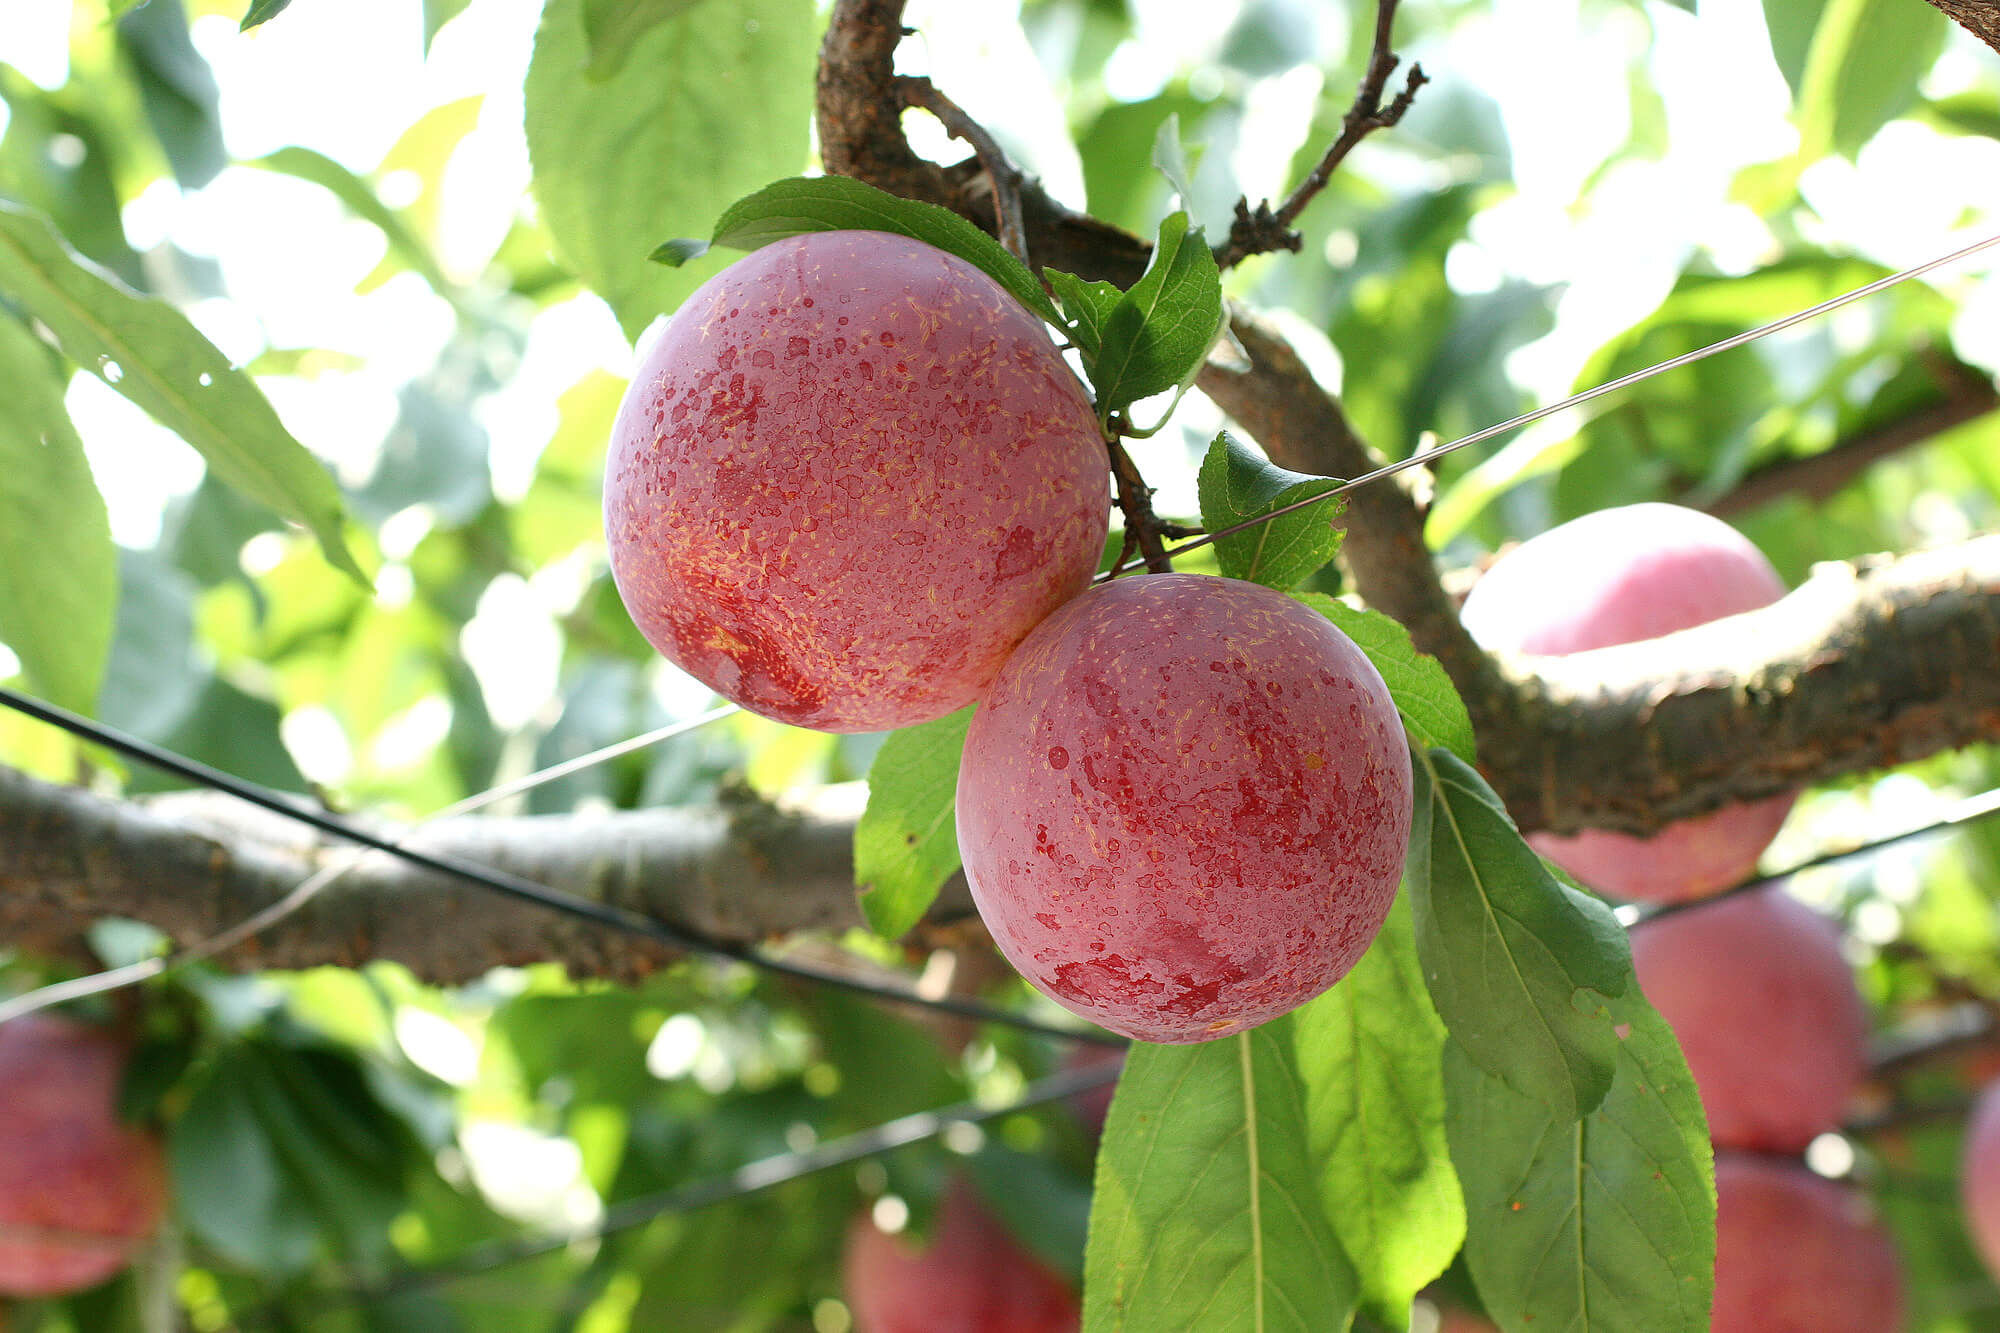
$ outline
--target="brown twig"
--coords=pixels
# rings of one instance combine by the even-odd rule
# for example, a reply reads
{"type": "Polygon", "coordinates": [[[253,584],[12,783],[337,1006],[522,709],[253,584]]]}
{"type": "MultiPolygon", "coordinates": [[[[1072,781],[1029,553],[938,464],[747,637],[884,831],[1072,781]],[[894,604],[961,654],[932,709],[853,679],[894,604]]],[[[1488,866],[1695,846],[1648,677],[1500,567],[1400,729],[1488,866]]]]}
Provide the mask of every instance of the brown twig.
{"type": "Polygon", "coordinates": [[[1944,13],[1967,31],[2000,53],[2000,0],[1928,0],[1932,5],[1944,13]]]}
{"type": "MultiPolygon", "coordinates": [[[[1107,449],[1119,507],[1125,518],[1128,547],[1135,540],[1148,572],[1169,573],[1172,568],[1164,546],[1163,526],[1153,512],[1151,502],[1152,488],[1147,486],[1116,432],[1107,437],[1107,449]]],[[[1120,565],[1129,550],[1121,553],[1120,565]]]]}
{"type": "Polygon", "coordinates": [[[1333,172],[1356,145],[1374,131],[1397,125],[1428,78],[1418,63],[1411,66],[1403,89],[1384,107],[1382,100],[1389,79],[1401,61],[1390,48],[1397,0],[1378,0],[1376,27],[1368,68],[1352,105],[1344,115],[1341,133],[1309,174],[1275,212],[1266,199],[1252,211],[1245,198],[1239,198],[1229,236],[1217,253],[1217,265],[1226,269],[1252,255],[1281,249],[1297,251],[1302,241],[1291,225],[1311,200],[1327,185],[1333,172]]]}
{"type": "Polygon", "coordinates": [[[971,146],[990,183],[996,220],[997,238],[1003,247],[1025,264],[1029,264],[1021,192],[1024,176],[988,132],[927,78],[915,76],[898,76],[895,86],[906,105],[929,111],[955,137],[971,146]]]}

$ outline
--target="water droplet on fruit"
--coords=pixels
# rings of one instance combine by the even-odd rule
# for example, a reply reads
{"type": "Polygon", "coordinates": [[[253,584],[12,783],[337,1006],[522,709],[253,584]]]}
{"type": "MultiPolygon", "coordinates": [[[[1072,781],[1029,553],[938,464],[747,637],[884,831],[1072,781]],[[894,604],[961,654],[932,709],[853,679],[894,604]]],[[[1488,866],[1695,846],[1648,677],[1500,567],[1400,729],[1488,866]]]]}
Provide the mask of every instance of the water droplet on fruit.
{"type": "Polygon", "coordinates": [[[1060,770],[1067,768],[1069,761],[1069,755],[1065,747],[1055,746],[1048,751],[1048,762],[1053,769],[1060,770]]]}

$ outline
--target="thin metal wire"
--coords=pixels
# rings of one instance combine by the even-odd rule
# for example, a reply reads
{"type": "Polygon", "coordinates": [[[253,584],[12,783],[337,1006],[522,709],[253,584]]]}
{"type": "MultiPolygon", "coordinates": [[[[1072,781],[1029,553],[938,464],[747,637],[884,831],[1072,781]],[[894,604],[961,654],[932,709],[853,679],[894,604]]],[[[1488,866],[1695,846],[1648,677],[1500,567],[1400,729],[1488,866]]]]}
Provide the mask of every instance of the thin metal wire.
{"type": "Polygon", "coordinates": [[[771,956],[757,949],[718,940],[645,914],[565,893],[520,875],[446,855],[414,849],[327,812],[12,689],[0,687],[0,704],[188,781],[217,790],[361,847],[389,854],[409,864],[500,894],[681,949],[741,962],[781,976],[849,991],[872,999],[1001,1024],[1046,1035],[1106,1045],[1122,1045],[1124,1040],[1104,1033],[1047,1023],[1013,1011],[958,997],[925,997],[903,988],[771,956]]]}
{"type": "MultiPolygon", "coordinates": [[[[1374,470],[1324,492],[1194,538],[1166,550],[1169,559],[1292,512],[1344,495],[1365,485],[1430,462],[1445,455],[1671,371],[1790,328],[1888,288],[1956,262],[2000,244],[1999,233],[1944,255],[1892,274],[1788,316],[1615,379],[1545,407],[1541,407],[1374,470]]],[[[1098,576],[1095,582],[1107,581],[1142,562],[1127,559],[1098,576]]]]}
{"type": "Polygon", "coordinates": [[[1757,891],[1790,879],[1809,871],[1874,855],[1899,844],[1949,830],[2000,813],[2000,787],[1959,800],[1932,822],[1863,844],[1825,852],[1777,873],[1748,879],[1716,893],[1699,898],[1650,906],[1626,903],[1617,909],[1620,922],[1628,927],[1698,909],[1741,894],[1757,891]]]}
{"type": "MultiPolygon", "coordinates": [[[[333,1288],[310,1297],[315,1309],[382,1299],[465,1279],[638,1227],[666,1214],[688,1212],[735,1201],[804,1177],[941,1136],[956,1124],[978,1125],[1111,1083],[1119,1077],[1123,1064],[1096,1064],[1047,1076],[1028,1085],[1019,1098],[996,1108],[965,1101],[932,1111],[919,1112],[806,1149],[757,1160],[724,1174],[608,1206],[602,1218],[587,1228],[498,1241],[475,1247],[443,1262],[410,1269],[379,1282],[333,1288]]],[[[245,1315],[242,1327],[268,1327],[279,1313],[268,1309],[245,1315]]]]}

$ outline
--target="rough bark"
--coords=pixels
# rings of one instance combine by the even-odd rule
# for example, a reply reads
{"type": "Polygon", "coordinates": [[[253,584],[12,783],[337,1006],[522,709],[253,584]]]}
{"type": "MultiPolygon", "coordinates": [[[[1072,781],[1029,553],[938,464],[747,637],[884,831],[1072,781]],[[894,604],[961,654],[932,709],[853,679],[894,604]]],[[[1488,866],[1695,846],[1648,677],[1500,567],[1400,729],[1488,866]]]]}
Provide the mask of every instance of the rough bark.
{"type": "Polygon", "coordinates": [[[2000,0],[1927,0],[1934,6],[1995,51],[2000,54],[2000,0]]]}

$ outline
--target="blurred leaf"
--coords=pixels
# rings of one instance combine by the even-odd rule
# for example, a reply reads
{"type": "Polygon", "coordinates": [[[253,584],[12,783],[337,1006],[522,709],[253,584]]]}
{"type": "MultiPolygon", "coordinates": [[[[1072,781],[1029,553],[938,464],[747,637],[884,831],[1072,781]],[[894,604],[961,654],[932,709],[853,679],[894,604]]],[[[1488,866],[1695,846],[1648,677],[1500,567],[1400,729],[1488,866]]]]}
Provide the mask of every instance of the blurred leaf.
{"type": "Polygon", "coordinates": [[[1618,1043],[1604,1002],[1625,992],[1632,972],[1625,934],[1606,904],[1558,884],[1519,834],[1491,790],[1471,767],[1446,750],[1435,749],[1414,752],[1414,818],[1405,881],[1411,890],[1419,953],[1433,1000],[1451,1035],[1477,1065],[1566,1121],[1588,1113],[1603,1101],[1612,1083],[1618,1043]]]}
{"type": "Polygon", "coordinates": [[[1092,1201],[1089,1177],[1072,1174],[1050,1157],[1017,1151],[991,1138],[965,1163],[986,1205],[1025,1246],[1051,1268],[1080,1284],[1092,1201]]]}
{"type": "Polygon", "coordinates": [[[969,707],[939,719],[892,732],[869,769],[869,801],[854,833],[854,864],[861,906],[872,930],[888,938],[898,938],[922,919],[943,883],[960,865],[954,810],[958,771],[966,734],[974,710],[969,707]]]}
{"type": "MultiPolygon", "coordinates": [[[[1852,156],[1881,127],[1916,101],[1918,82],[1941,54],[1950,22],[1934,7],[1891,0],[1826,0],[1817,10],[1801,66],[1792,74],[1803,18],[1816,7],[1804,4],[1782,19],[1771,20],[1773,47],[1794,89],[1795,115],[1801,134],[1800,156],[1809,161],[1833,150],[1852,156]]],[[[1767,17],[1774,7],[1785,8],[1784,0],[1766,0],[1767,17]]]]}
{"type": "Polygon", "coordinates": [[[1182,133],[1195,134],[1215,104],[1203,101],[1178,88],[1137,102],[1114,102],[1102,109],[1079,138],[1078,147],[1083,167],[1088,201],[1091,215],[1136,233],[1152,229],[1167,189],[1178,185],[1163,185],[1159,177],[1133,169],[1153,149],[1169,118],[1177,118],[1182,133]]]}
{"type": "Polygon", "coordinates": [[[452,19],[465,10],[471,0],[423,0],[425,50],[427,54],[438,32],[452,19]]]}
{"type": "Polygon", "coordinates": [[[83,99],[67,88],[60,94],[47,93],[17,71],[0,63],[0,93],[9,111],[4,136],[0,138],[0,194],[48,216],[71,246],[136,288],[146,281],[141,261],[126,239],[117,180],[122,146],[112,128],[111,108],[83,99]]]}
{"type": "Polygon", "coordinates": [[[795,174],[806,162],[818,26],[810,0],[710,0],[646,31],[616,77],[589,80],[581,0],[551,0],[543,14],[526,86],[526,127],[537,197],[558,247],[579,276],[613,307],[629,338],[681,301],[706,275],[648,263],[648,256],[664,237],[702,232],[723,204],[778,176],[795,174]]]}
{"type": "MultiPolygon", "coordinates": [[[[1307,506],[1213,542],[1224,575],[1288,592],[1335,556],[1344,532],[1334,524],[1346,505],[1342,497],[1331,497],[1323,503],[1307,506]]],[[[1215,436],[1199,469],[1198,489],[1203,525],[1211,534],[1337,488],[1341,479],[1309,476],[1278,467],[1225,430],[1215,436]]]]}
{"type": "Polygon", "coordinates": [[[0,637],[14,652],[38,693],[63,706],[87,714],[95,711],[113,635],[118,566],[106,508],[64,406],[64,381],[49,350],[21,324],[0,311],[0,418],[0,637]]]}
{"type": "Polygon", "coordinates": [[[214,178],[229,163],[219,120],[219,88],[211,68],[189,39],[187,15],[180,0],[152,0],[122,16],[117,23],[118,40],[130,58],[145,114],[169,161],[177,184],[184,190],[199,189],[214,178]]]}
{"type": "Polygon", "coordinates": [[[702,0],[583,0],[583,25],[590,56],[585,70],[593,79],[600,80],[613,76],[623,67],[633,44],[654,26],[678,17],[698,4],[702,0]]]}
{"type": "Polygon", "coordinates": [[[1976,88],[1924,103],[1921,114],[1928,123],[1952,133],[1990,138],[2000,141],[2000,94],[1986,88],[1976,88]]]}
{"type": "Polygon", "coordinates": [[[1440,1064],[1446,1033],[1425,989],[1406,895],[1399,895],[1380,933],[1346,977],[1326,993],[1291,1013],[1305,1095],[1311,1159],[1318,1166],[1322,1202],[1337,1237],[1358,1271],[1363,1300],[1375,1318],[1399,1327],[1417,1290],[1446,1269],[1464,1237],[1465,1213],[1446,1142],[1444,1089],[1440,1064]]]}
{"type": "Polygon", "coordinates": [[[1084,1333],[1142,1333],[1170,1329],[1324,1332],[1345,1327],[1360,1297],[1356,1275],[1319,1203],[1307,1106],[1310,1094],[1294,1043],[1294,1019],[1288,1014],[1245,1033],[1210,1042],[1171,1046],[1136,1043],[1130,1049],[1100,1148],[1086,1262],[1084,1333]]]}
{"type": "Polygon", "coordinates": [[[1443,747],[1470,764],[1475,758],[1475,739],[1469,715],[1453,683],[1437,659],[1416,649],[1406,628],[1381,612],[1354,608],[1326,594],[1300,591],[1291,595],[1326,617],[1361,648],[1379,672],[1416,744],[1424,748],[1443,747]]]}
{"type": "Polygon", "coordinates": [[[195,661],[193,614],[195,587],[185,573],[159,557],[157,552],[120,549],[118,553],[118,587],[115,629],[99,699],[98,716],[107,724],[153,740],[171,733],[192,709],[206,685],[208,669],[195,661]]]}
{"type": "Polygon", "coordinates": [[[1147,269],[1106,316],[1098,353],[1084,362],[1095,392],[1100,419],[1156,393],[1185,389],[1199,370],[1226,321],[1218,268],[1198,229],[1190,230],[1187,213],[1178,211],[1163,219],[1147,269]]]}
{"type": "Polygon", "coordinates": [[[192,444],[226,481],[311,529],[331,564],[367,583],[343,538],[344,507],[332,476],[284,427],[265,396],[175,308],[128,291],[83,264],[40,219],[0,199],[0,289],[53,330],[65,353],[192,444]]]}
{"type": "MultiPolygon", "coordinates": [[[[154,739],[171,751],[265,787],[303,793],[308,785],[279,736],[280,715],[276,705],[214,675],[201,683],[198,693],[170,730],[154,739]]],[[[179,779],[136,765],[126,789],[132,794],[178,789],[186,784],[179,779]]]]}
{"type": "MultiPolygon", "coordinates": [[[[849,177],[828,176],[811,178],[799,177],[775,182],[731,204],[716,221],[711,241],[714,245],[749,250],[792,236],[830,230],[868,229],[912,237],[961,258],[987,274],[1030,309],[1050,322],[1059,322],[1051,301],[1027,269],[995,240],[966,219],[934,205],[903,199],[849,177]]],[[[680,262],[662,254],[662,262],[680,262]]]]}
{"type": "Polygon", "coordinates": [[[358,216],[382,229],[392,252],[441,294],[449,293],[453,287],[438,266],[426,243],[406,225],[401,215],[383,203],[370,184],[334,160],[313,149],[290,145],[244,164],[274,171],[316,184],[327,190],[358,216]]]}
{"type": "Polygon", "coordinates": [[[195,1089],[185,1110],[170,1125],[168,1147],[177,1211],[193,1236],[231,1262],[276,1275],[299,1272],[309,1263],[319,1245],[317,1222],[262,1122],[251,1084],[257,1076],[253,1062],[241,1055],[224,1054],[195,1089]]]}
{"type": "Polygon", "coordinates": [[[1674,1035],[1635,989],[1612,1008],[1620,1027],[1614,1080],[1602,1104],[1579,1122],[1519,1092],[1477,1066],[1456,1042],[1448,1044],[1444,1064],[1452,1152],[1464,1188],[1467,1216],[1466,1256],[1486,1309],[1508,1333],[1568,1327],[1613,1333],[1706,1333],[1712,1288],[1714,1255],[1714,1183],[1706,1120],[1674,1035]]]}
{"type": "Polygon", "coordinates": [[[1182,207],[1188,207],[1192,196],[1191,176],[1188,159],[1181,140],[1178,114],[1170,112],[1160,125],[1153,141],[1151,159],[1152,164],[1167,180],[1181,201],[1182,207]]]}

